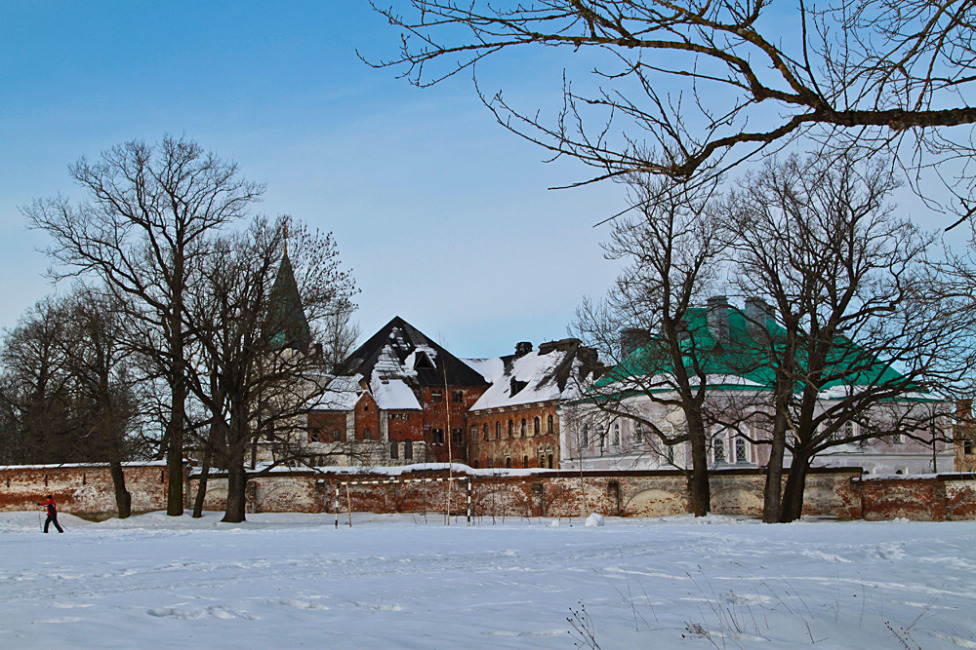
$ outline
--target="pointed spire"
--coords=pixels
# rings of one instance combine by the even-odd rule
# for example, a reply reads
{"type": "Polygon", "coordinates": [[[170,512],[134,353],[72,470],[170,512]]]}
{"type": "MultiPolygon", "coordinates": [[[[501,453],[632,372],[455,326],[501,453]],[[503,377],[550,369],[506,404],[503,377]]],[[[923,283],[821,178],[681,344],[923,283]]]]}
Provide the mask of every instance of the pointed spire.
{"type": "Polygon", "coordinates": [[[263,332],[275,349],[288,348],[304,350],[312,343],[310,329],[290,260],[286,251],[283,256],[270,294],[268,318],[263,332]]]}

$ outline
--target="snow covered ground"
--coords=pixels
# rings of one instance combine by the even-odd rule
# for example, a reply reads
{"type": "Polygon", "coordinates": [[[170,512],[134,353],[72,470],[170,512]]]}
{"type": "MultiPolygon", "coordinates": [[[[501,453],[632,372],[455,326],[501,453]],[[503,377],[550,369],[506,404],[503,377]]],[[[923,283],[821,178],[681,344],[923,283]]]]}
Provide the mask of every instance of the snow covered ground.
{"type": "Polygon", "coordinates": [[[462,519],[444,527],[443,517],[358,515],[352,528],[333,529],[330,515],[251,515],[245,525],[223,525],[215,512],[200,520],[154,514],[93,524],[64,514],[65,534],[41,535],[36,512],[0,513],[0,648],[188,648],[566,648],[579,647],[626,648],[976,648],[976,522],[934,523],[804,522],[773,527],[731,518],[608,519],[603,527],[588,527],[580,520],[478,520],[468,528],[462,519]]]}

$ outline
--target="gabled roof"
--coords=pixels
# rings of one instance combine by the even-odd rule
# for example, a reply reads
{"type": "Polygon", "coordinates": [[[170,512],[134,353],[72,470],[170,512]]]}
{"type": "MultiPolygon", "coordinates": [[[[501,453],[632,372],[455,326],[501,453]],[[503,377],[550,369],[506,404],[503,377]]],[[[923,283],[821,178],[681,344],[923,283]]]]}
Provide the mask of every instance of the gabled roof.
{"type": "MultiPolygon", "coordinates": [[[[541,344],[538,350],[533,350],[521,355],[510,355],[500,359],[501,372],[492,379],[492,385],[469,410],[473,411],[574,398],[579,395],[585,382],[595,380],[605,369],[593,349],[583,346],[577,338],[541,344]]],[[[482,363],[480,367],[486,368],[490,365],[482,363]]]]}
{"type": "Polygon", "coordinates": [[[488,385],[484,378],[468,365],[457,358],[400,317],[395,317],[349,356],[343,363],[340,369],[341,374],[359,374],[369,378],[371,383],[384,380],[399,380],[412,387],[433,386],[455,386],[478,387],[488,385]]]}
{"type": "Polygon", "coordinates": [[[282,259],[269,298],[269,310],[268,317],[264,325],[264,335],[275,349],[288,348],[303,350],[308,348],[312,343],[310,329],[290,260],[286,252],[282,259]]]}

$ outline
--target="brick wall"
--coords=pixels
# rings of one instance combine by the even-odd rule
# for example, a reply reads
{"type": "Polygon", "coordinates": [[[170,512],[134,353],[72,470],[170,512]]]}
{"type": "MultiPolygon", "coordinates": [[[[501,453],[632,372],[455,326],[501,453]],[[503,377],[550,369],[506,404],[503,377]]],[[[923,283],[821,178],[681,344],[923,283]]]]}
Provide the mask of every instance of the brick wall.
{"type": "MultiPolygon", "coordinates": [[[[117,514],[113,483],[107,464],[85,465],[0,467],[0,511],[33,510],[44,494],[52,494],[61,512],[99,516],[117,514]]],[[[124,466],[127,488],[132,496],[131,510],[136,513],[165,509],[167,482],[164,462],[124,466]]]]}
{"type": "MultiPolygon", "coordinates": [[[[663,471],[622,472],[604,471],[537,471],[471,470],[469,474],[454,474],[472,477],[472,502],[476,516],[580,516],[589,512],[625,516],[665,516],[690,512],[686,480],[679,472],[663,471]]],[[[354,474],[334,472],[290,471],[252,478],[247,489],[248,512],[334,512],[335,489],[340,486],[340,511],[347,509],[347,495],[355,511],[443,513],[450,499],[450,511],[463,515],[467,506],[466,483],[455,481],[449,495],[446,482],[401,482],[394,484],[345,486],[340,483],[359,480],[436,479],[448,476],[444,470],[405,469],[397,478],[387,473],[354,474]]],[[[862,477],[859,468],[812,469],[806,482],[804,514],[854,519],[880,520],[901,517],[917,520],[976,520],[976,474],[942,474],[935,476],[862,477]]],[[[107,465],[52,466],[0,467],[0,511],[33,510],[44,494],[53,494],[62,511],[92,515],[115,514],[114,490],[107,465]]],[[[732,469],[712,473],[712,511],[718,514],[760,516],[764,475],[757,469],[732,469]]],[[[166,476],[163,462],[125,466],[127,488],[132,492],[134,513],[166,508],[166,476]]],[[[205,508],[209,510],[224,510],[227,495],[226,480],[217,475],[210,478],[205,508]]],[[[187,479],[187,504],[191,504],[199,481],[193,475],[187,479]]]]}

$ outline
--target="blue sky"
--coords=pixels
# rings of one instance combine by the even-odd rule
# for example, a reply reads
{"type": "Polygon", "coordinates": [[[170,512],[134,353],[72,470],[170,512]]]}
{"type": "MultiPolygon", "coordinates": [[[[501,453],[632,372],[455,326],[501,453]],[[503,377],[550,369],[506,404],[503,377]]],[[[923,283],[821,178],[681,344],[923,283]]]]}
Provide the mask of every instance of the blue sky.
{"type": "MultiPolygon", "coordinates": [[[[509,354],[518,340],[541,341],[562,338],[582,295],[602,295],[617,273],[598,247],[608,231],[592,225],[624,207],[624,189],[611,183],[557,192],[546,188],[587,178],[588,170],[571,162],[544,164],[545,152],[503,130],[480,103],[467,76],[424,91],[395,78],[394,71],[370,69],[355,52],[377,60],[394,53],[398,35],[361,0],[323,2],[8,2],[0,10],[0,295],[0,327],[11,328],[26,308],[55,289],[45,277],[45,234],[27,231],[19,209],[38,196],[80,196],[67,174],[68,164],[135,137],[154,143],[167,133],[186,136],[238,163],[246,178],[267,184],[268,190],[257,210],[272,215],[285,213],[335,234],[346,265],[352,267],[360,288],[358,319],[366,337],[398,314],[463,357],[509,354]]],[[[556,108],[563,63],[550,53],[525,51],[482,67],[484,86],[528,110],[556,108]]]]}

